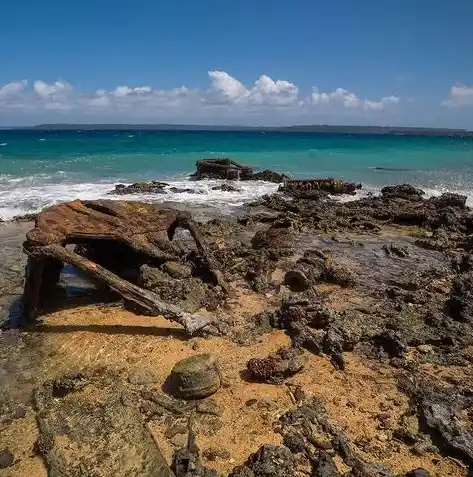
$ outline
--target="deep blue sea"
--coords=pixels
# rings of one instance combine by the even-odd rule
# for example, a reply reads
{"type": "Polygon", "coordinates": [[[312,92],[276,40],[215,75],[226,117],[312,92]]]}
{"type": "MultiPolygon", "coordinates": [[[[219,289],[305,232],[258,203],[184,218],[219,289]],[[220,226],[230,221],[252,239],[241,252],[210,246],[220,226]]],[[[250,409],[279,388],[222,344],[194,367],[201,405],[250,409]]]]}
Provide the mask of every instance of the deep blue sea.
{"type": "Polygon", "coordinates": [[[260,132],[158,131],[68,131],[0,130],[0,218],[9,219],[16,215],[37,211],[47,205],[66,200],[104,197],[116,183],[129,183],[141,180],[165,180],[175,186],[195,189],[199,194],[188,193],[136,198],[142,200],[183,202],[190,205],[214,206],[231,212],[232,208],[276,189],[277,185],[258,182],[240,183],[241,193],[212,191],[216,181],[191,182],[188,177],[195,169],[195,163],[199,158],[226,156],[252,166],[257,170],[272,169],[299,178],[330,176],[363,183],[362,194],[379,190],[383,185],[408,182],[421,187],[431,196],[448,190],[463,193],[473,202],[473,138],[297,133],[260,132]]]}

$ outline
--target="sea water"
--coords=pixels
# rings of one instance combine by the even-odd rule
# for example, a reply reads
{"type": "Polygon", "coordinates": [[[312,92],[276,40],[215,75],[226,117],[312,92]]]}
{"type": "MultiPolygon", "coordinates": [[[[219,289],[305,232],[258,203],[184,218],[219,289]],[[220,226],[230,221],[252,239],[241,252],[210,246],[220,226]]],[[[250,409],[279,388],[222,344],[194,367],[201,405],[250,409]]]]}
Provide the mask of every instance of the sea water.
{"type": "Polygon", "coordinates": [[[212,207],[229,213],[238,206],[277,189],[277,185],[263,182],[242,182],[237,184],[240,192],[225,192],[211,189],[222,181],[193,181],[188,177],[195,169],[195,162],[200,158],[226,157],[251,166],[257,170],[271,169],[295,178],[332,177],[363,183],[361,194],[379,191],[385,184],[410,183],[424,189],[428,195],[436,195],[447,191],[465,194],[473,205],[473,137],[448,137],[302,133],[287,132],[237,131],[80,131],[0,130],[0,218],[5,220],[21,214],[36,212],[46,206],[63,201],[77,199],[95,199],[107,196],[115,184],[151,180],[167,181],[173,187],[192,189],[197,193],[168,193],[163,195],[126,197],[146,201],[173,202],[212,207]]]}

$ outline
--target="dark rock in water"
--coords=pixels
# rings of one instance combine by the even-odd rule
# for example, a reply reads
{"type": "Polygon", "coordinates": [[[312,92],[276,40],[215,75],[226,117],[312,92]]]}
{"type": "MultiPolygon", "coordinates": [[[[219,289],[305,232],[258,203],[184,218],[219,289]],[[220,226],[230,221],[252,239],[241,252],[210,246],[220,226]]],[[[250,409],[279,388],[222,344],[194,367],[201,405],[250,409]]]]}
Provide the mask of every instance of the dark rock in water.
{"type": "Polygon", "coordinates": [[[450,234],[443,228],[438,228],[434,230],[431,238],[423,239],[419,239],[415,241],[416,245],[422,248],[429,250],[443,251],[448,249],[451,247],[451,243],[450,234]]]}
{"type": "Polygon", "coordinates": [[[264,170],[264,171],[256,173],[253,174],[252,179],[253,180],[259,180],[263,181],[276,183],[280,183],[285,182],[283,181],[290,178],[284,174],[280,174],[276,172],[268,170],[264,170]]]}
{"type": "Polygon", "coordinates": [[[306,275],[302,271],[296,270],[289,270],[285,275],[284,279],[284,283],[290,288],[294,291],[302,291],[307,289],[311,285],[306,275]]]}
{"type": "Polygon", "coordinates": [[[224,192],[241,192],[241,189],[239,189],[231,185],[227,184],[223,184],[221,185],[212,187],[212,190],[220,190],[224,192]]]}
{"type": "Polygon", "coordinates": [[[231,220],[228,220],[216,218],[200,225],[202,232],[207,235],[220,238],[235,234],[236,234],[242,231],[242,227],[237,223],[231,220]]]}
{"type": "Polygon", "coordinates": [[[294,224],[290,219],[284,219],[283,220],[274,222],[268,230],[256,232],[251,241],[253,249],[257,250],[261,250],[263,249],[270,252],[274,258],[290,255],[293,251],[292,247],[294,238],[294,233],[295,229],[294,224]]]}
{"type": "Polygon", "coordinates": [[[354,272],[346,265],[342,263],[334,263],[330,251],[324,256],[324,261],[323,270],[320,278],[324,281],[337,284],[341,286],[348,286],[353,285],[356,281],[356,276],[354,272]]]}
{"type": "Polygon", "coordinates": [[[244,465],[236,468],[230,473],[229,477],[294,477],[294,458],[291,452],[286,447],[267,444],[261,447],[255,454],[251,455],[244,465]]]}
{"type": "Polygon", "coordinates": [[[165,194],[166,192],[164,188],[170,185],[162,182],[154,181],[149,182],[140,182],[132,184],[128,186],[121,184],[116,185],[114,190],[109,194],[116,195],[141,194],[165,194]]]}
{"type": "Polygon", "coordinates": [[[19,222],[27,222],[34,221],[36,218],[38,214],[34,213],[30,213],[28,214],[27,214],[16,216],[13,219],[14,221],[19,222]]]}
{"type": "Polygon", "coordinates": [[[216,179],[239,180],[251,180],[253,173],[251,168],[237,163],[228,158],[221,158],[215,159],[204,159],[197,161],[196,165],[197,169],[193,177],[198,180],[205,179],[216,179]]]}
{"type": "Polygon", "coordinates": [[[401,258],[405,258],[409,256],[409,250],[407,246],[398,244],[391,244],[389,245],[385,245],[384,244],[383,249],[388,256],[396,255],[397,256],[401,258]]]}
{"type": "Polygon", "coordinates": [[[36,403],[41,445],[37,447],[42,453],[48,469],[48,475],[52,477],[93,475],[127,477],[172,477],[173,475],[165,460],[134,406],[124,404],[126,392],[117,375],[112,373],[102,374],[97,372],[86,378],[82,374],[74,386],[72,376],[67,377],[69,393],[55,396],[55,388],[62,388],[64,384],[53,381],[46,382],[36,393],[36,403]]]}
{"type": "Polygon", "coordinates": [[[429,199],[429,202],[438,208],[453,207],[464,209],[466,208],[466,204],[467,198],[466,196],[453,193],[444,193],[438,197],[433,197],[429,199]]]}
{"type": "Polygon", "coordinates": [[[420,200],[425,193],[425,192],[409,184],[402,184],[389,186],[384,187],[381,191],[382,196],[386,198],[397,198],[409,200],[420,200]]]}
{"type": "Polygon", "coordinates": [[[352,195],[356,194],[356,191],[362,188],[362,184],[351,183],[331,178],[324,178],[320,179],[298,180],[288,180],[284,182],[284,184],[279,187],[279,191],[297,195],[302,193],[306,193],[309,191],[321,191],[330,194],[336,195],[345,194],[352,195]]]}
{"type": "Polygon", "coordinates": [[[4,449],[0,451],[0,469],[4,469],[10,467],[14,462],[14,457],[12,453],[7,449],[4,449]]]}
{"type": "Polygon", "coordinates": [[[452,289],[450,299],[448,302],[447,307],[450,314],[457,319],[464,322],[473,322],[473,273],[471,272],[461,274],[455,278],[452,285],[452,289]]]}
{"type": "Polygon", "coordinates": [[[203,191],[187,188],[183,188],[171,187],[169,190],[170,192],[178,194],[181,193],[197,194],[201,194],[205,193],[203,191]]]}
{"type": "Polygon", "coordinates": [[[410,169],[402,168],[396,168],[380,167],[376,167],[374,168],[375,170],[388,171],[398,172],[403,171],[407,171],[410,169]]]}
{"type": "Polygon", "coordinates": [[[168,379],[167,386],[169,393],[183,399],[189,400],[205,398],[215,393],[220,387],[220,376],[215,356],[208,354],[202,354],[189,357],[180,361],[174,366],[168,379]]]}
{"type": "Polygon", "coordinates": [[[281,348],[276,352],[264,358],[253,358],[248,361],[247,366],[247,370],[251,379],[260,382],[265,382],[273,384],[282,384],[285,378],[292,376],[302,370],[305,364],[305,360],[302,354],[293,348],[281,348]]]}

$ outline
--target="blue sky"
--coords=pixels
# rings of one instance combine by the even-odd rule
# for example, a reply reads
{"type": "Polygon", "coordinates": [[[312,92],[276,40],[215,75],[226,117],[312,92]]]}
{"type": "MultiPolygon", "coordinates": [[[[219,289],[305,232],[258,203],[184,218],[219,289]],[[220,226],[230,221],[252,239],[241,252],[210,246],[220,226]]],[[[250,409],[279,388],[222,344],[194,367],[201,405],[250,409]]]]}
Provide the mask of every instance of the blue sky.
{"type": "Polygon", "coordinates": [[[340,0],[320,2],[314,0],[270,1],[241,0],[231,3],[215,0],[187,0],[164,2],[157,0],[60,2],[56,0],[7,2],[2,11],[0,89],[0,125],[26,125],[41,122],[160,122],[216,124],[300,124],[305,123],[386,124],[473,128],[473,0],[399,0],[393,3],[376,0],[340,0]]]}

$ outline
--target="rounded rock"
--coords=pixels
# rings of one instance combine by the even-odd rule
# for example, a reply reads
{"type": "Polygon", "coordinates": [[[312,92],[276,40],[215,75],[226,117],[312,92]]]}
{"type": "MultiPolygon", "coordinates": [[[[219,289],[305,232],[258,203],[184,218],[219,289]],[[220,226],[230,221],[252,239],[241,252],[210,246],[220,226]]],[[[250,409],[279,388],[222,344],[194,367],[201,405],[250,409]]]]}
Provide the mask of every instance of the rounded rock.
{"type": "Polygon", "coordinates": [[[221,387],[220,375],[215,356],[210,354],[200,354],[183,359],[178,362],[171,371],[170,380],[170,392],[180,398],[188,400],[197,399],[202,399],[215,393],[221,387]]]}
{"type": "Polygon", "coordinates": [[[0,450],[0,469],[4,469],[9,467],[13,465],[14,461],[14,457],[12,453],[7,449],[2,449],[4,450],[0,450]]]}
{"type": "Polygon", "coordinates": [[[284,279],[284,283],[292,289],[296,289],[302,291],[308,289],[310,285],[309,281],[306,275],[302,271],[296,270],[290,270],[286,272],[284,279]]]}

